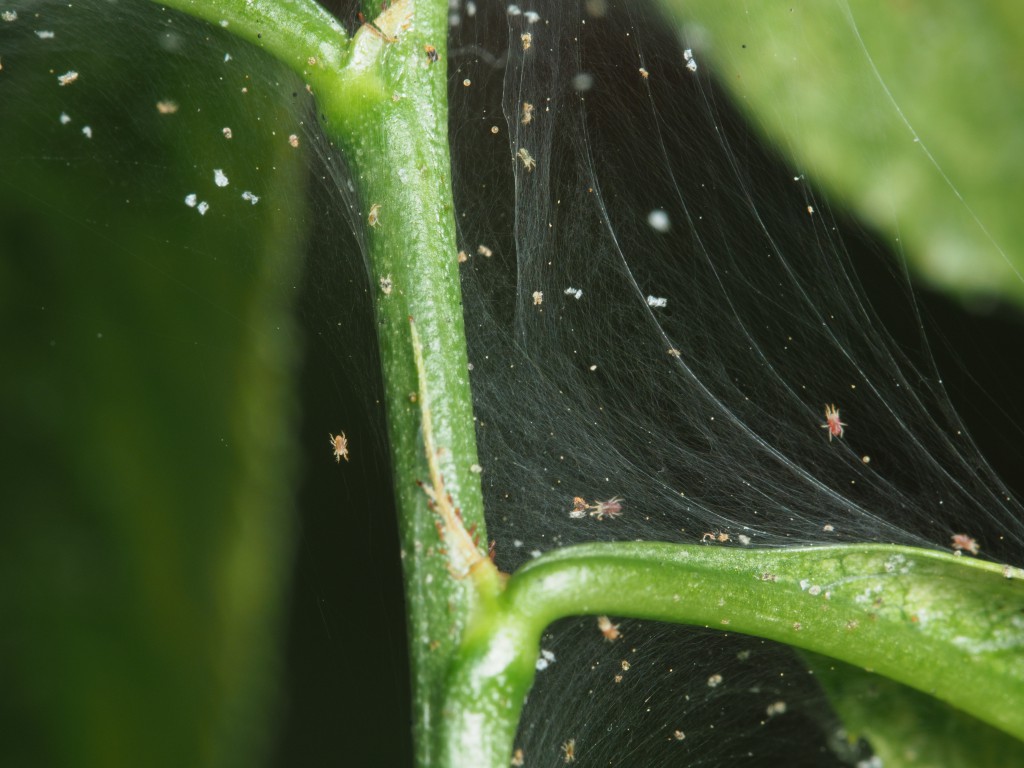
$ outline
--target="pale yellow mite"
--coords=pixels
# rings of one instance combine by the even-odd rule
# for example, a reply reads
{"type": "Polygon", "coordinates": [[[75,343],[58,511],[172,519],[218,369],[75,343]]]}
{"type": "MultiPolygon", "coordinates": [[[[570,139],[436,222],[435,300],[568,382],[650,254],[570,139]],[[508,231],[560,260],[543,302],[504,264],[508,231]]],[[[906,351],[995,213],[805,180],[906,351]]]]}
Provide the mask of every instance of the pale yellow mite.
{"type": "Polygon", "coordinates": [[[336,463],[340,463],[341,459],[349,460],[349,455],[346,434],[342,432],[337,435],[329,434],[330,443],[333,450],[333,455],[336,459],[336,463]]]}

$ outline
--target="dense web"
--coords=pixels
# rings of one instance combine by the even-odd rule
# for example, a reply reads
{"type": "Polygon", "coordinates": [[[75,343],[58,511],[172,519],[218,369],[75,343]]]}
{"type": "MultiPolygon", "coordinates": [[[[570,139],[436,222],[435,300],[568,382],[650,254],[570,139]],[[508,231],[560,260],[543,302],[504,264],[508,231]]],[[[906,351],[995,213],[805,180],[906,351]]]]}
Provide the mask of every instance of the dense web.
{"type": "MultiPolygon", "coordinates": [[[[953,534],[966,533],[981,543],[981,556],[1020,564],[1024,550],[1024,516],[1019,502],[990,468],[952,407],[898,248],[884,248],[830,206],[815,189],[813,176],[766,149],[716,85],[699,27],[678,32],[649,3],[539,2],[530,7],[452,0],[449,76],[454,187],[471,373],[488,525],[499,567],[508,572],[545,550],[584,541],[651,540],[729,547],[785,547],[820,543],[893,542],[949,550],[953,534]],[[826,408],[835,405],[846,428],[841,436],[827,428],[826,408]]],[[[301,84],[229,34],[147,4],[42,3],[0,23],[0,101],[24,105],[2,134],[9,143],[36,134],[9,161],[23,193],[46,201],[62,218],[99,236],[123,217],[171,218],[173,231],[110,244],[111,270],[141,269],[197,323],[151,335],[201,376],[205,359],[224,353],[233,328],[251,322],[221,300],[217,285],[257,279],[258,262],[231,244],[236,233],[272,216],[300,224],[309,243],[304,279],[291,264],[271,263],[272,281],[297,309],[307,357],[301,440],[311,446],[301,501],[309,503],[295,609],[329,639],[327,664],[341,666],[367,652],[363,641],[346,646],[349,620],[373,609],[348,592],[328,598],[333,531],[397,557],[393,534],[349,476],[341,506],[354,513],[336,522],[338,472],[327,451],[326,431],[347,430],[353,462],[363,453],[369,483],[387,483],[368,271],[351,229],[365,218],[340,158],[316,126],[314,100],[301,84]],[[66,167],[98,199],[95,209],[60,209],[66,167]],[[136,177],[130,188],[106,178],[109,167],[136,177]],[[292,193],[297,173],[309,189],[308,203],[292,193]],[[172,133],[204,136],[192,144],[175,143],[172,133]],[[275,147],[269,168],[250,159],[275,147]],[[35,53],[31,72],[16,70],[35,53]],[[118,43],[94,51],[97,38],[118,43]]],[[[803,660],[783,647],[714,630],[673,627],[611,617],[621,636],[609,642],[588,616],[550,627],[516,744],[530,765],[561,765],[571,744],[579,765],[851,765],[871,758],[867,745],[849,745],[803,660]]],[[[359,764],[391,764],[383,748],[362,759],[355,744],[340,748],[359,764]]],[[[388,715],[364,687],[364,710],[388,715]]],[[[334,9],[354,26],[356,8],[334,9]]],[[[883,98],[864,109],[893,110],[883,98]]],[[[355,669],[334,678],[351,684],[355,669]]]]}
{"type": "MultiPolygon", "coordinates": [[[[502,7],[467,2],[454,13],[451,82],[457,206],[465,263],[463,283],[489,528],[506,571],[545,550],[582,541],[642,539],[745,547],[871,541],[949,548],[952,534],[969,529],[995,558],[1016,559],[1023,544],[1020,506],[982,460],[945,393],[899,253],[885,253],[835,216],[804,173],[766,151],[726,100],[703,61],[700,28],[679,35],[647,4],[593,2],[502,7]],[[833,403],[848,426],[841,438],[821,428],[833,403]],[[620,498],[621,515],[600,515],[599,502],[620,498]]],[[[557,661],[541,670],[523,719],[519,745],[542,764],[554,764],[570,738],[578,759],[592,765],[828,764],[867,758],[844,743],[805,669],[785,651],[750,639],[622,622],[622,638],[607,644],[591,617],[553,627],[542,645],[557,661]]]]}

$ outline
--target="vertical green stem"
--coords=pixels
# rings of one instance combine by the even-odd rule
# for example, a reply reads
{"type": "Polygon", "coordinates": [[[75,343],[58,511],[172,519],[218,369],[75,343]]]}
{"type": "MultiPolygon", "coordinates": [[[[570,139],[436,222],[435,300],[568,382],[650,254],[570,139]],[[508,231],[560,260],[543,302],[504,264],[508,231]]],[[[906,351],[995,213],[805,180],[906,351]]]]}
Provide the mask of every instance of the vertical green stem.
{"type": "Polygon", "coordinates": [[[486,543],[459,280],[448,145],[446,63],[448,10],[446,0],[398,0],[349,40],[341,27],[312,0],[168,0],[167,5],[220,24],[267,50],[298,72],[314,90],[327,135],[341,147],[361,204],[374,293],[405,574],[412,666],[417,765],[437,765],[429,734],[438,731],[443,709],[442,688],[471,613],[482,594],[490,600],[501,583],[486,557],[486,543]],[[414,351],[411,317],[422,341],[414,351]],[[472,576],[458,572],[460,563],[474,565],[472,576]],[[435,514],[424,488],[428,488],[441,515],[435,514]],[[435,447],[428,462],[424,438],[435,447]]]}
{"type": "Polygon", "coordinates": [[[406,0],[393,5],[375,21],[382,33],[365,26],[355,36],[351,62],[336,85],[319,83],[318,91],[328,131],[342,147],[362,204],[373,284],[405,574],[413,677],[417,760],[420,766],[437,764],[427,734],[437,729],[443,706],[440,683],[446,676],[476,596],[475,579],[454,577],[441,546],[435,516],[418,481],[436,491],[425,454],[422,422],[429,422],[443,492],[461,512],[465,525],[486,543],[477,459],[458,268],[448,146],[446,60],[447,8],[445,2],[406,0]],[[417,371],[410,317],[421,340],[422,372],[417,371]]]}

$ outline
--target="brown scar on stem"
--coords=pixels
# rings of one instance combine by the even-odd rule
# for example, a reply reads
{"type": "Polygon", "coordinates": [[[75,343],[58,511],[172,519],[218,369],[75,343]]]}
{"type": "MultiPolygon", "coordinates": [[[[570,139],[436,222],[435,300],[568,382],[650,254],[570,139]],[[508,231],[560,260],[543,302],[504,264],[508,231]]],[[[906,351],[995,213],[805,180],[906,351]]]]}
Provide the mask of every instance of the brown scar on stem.
{"type": "Polygon", "coordinates": [[[413,317],[408,316],[418,381],[418,397],[421,413],[421,428],[430,477],[430,485],[417,481],[428,498],[431,508],[440,518],[436,523],[440,537],[446,546],[446,553],[449,559],[449,570],[459,579],[486,569],[498,570],[488,555],[479,549],[474,531],[467,530],[461,512],[446,489],[438,461],[441,450],[434,445],[430,405],[422,347],[413,317]]]}

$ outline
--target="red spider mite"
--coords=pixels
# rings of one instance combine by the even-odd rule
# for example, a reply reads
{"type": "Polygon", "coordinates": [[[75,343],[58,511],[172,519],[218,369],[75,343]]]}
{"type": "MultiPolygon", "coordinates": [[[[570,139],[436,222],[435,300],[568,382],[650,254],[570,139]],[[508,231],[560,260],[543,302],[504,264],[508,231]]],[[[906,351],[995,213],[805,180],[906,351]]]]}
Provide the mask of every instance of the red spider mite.
{"type": "Polygon", "coordinates": [[[826,423],[821,425],[821,427],[829,430],[829,441],[831,442],[833,437],[842,438],[844,434],[844,427],[848,425],[840,421],[839,410],[833,405],[825,405],[825,411],[826,423]]]}

